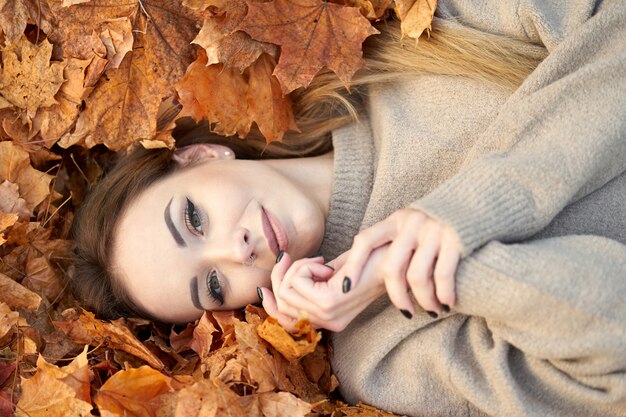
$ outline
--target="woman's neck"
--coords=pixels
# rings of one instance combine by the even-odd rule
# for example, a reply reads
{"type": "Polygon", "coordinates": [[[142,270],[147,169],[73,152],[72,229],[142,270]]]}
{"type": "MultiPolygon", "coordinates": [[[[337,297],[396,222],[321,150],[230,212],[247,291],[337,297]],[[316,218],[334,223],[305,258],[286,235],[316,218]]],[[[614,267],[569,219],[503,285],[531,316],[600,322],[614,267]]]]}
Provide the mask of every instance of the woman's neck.
{"type": "Polygon", "coordinates": [[[333,151],[320,156],[313,157],[261,160],[292,180],[300,189],[308,193],[321,209],[325,219],[327,219],[329,212],[333,181],[333,151]]]}

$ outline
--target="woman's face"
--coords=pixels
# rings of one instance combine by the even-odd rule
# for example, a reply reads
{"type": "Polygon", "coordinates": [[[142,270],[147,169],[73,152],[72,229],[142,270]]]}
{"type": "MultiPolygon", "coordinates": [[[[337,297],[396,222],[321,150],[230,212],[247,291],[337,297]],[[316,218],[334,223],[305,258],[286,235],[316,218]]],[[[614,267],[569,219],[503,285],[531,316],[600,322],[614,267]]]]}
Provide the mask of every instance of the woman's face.
{"type": "Polygon", "coordinates": [[[201,316],[203,310],[234,309],[258,301],[256,287],[270,285],[270,273],[274,265],[278,250],[286,250],[295,258],[309,256],[317,250],[322,241],[324,226],[324,214],[317,204],[287,176],[264,161],[213,159],[202,163],[179,170],[152,185],[137,197],[123,213],[116,228],[112,258],[113,274],[138,307],[160,320],[171,322],[190,322],[201,316]]]}

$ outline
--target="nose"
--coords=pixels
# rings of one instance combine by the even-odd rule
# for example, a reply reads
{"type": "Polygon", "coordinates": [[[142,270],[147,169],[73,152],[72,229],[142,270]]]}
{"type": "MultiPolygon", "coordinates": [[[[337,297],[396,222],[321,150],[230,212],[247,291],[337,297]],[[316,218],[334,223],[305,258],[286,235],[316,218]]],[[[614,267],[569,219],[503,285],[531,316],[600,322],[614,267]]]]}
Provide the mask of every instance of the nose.
{"type": "Polygon", "coordinates": [[[237,263],[248,264],[253,260],[253,246],[250,241],[250,233],[248,229],[242,227],[235,230],[235,231],[225,235],[221,239],[217,239],[213,243],[209,245],[213,256],[217,255],[220,260],[225,260],[237,263]]]}

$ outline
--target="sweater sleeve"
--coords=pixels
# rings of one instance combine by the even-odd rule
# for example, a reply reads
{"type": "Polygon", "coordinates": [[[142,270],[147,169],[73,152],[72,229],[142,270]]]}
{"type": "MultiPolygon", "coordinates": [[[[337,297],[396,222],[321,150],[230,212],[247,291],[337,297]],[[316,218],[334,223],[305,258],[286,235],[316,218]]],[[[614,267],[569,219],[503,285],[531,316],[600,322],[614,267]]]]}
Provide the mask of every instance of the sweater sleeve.
{"type": "Polygon", "coordinates": [[[626,170],[626,19],[626,2],[605,0],[593,16],[576,28],[569,28],[564,38],[505,104],[494,121],[477,141],[476,152],[470,152],[459,172],[430,193],[411,205],[454,227],[461,239],[464,257],[490,240],[515,241],[531,236],[543,228],[566,206],[599,188],[626,170]]]}

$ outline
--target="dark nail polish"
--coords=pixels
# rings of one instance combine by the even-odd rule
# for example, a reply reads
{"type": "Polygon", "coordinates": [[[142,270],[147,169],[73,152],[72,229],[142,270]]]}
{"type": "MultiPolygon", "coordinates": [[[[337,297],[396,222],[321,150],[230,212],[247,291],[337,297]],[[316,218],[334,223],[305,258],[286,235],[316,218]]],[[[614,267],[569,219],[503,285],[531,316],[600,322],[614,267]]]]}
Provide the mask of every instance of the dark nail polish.
{"type": "Polygon", "coordinates": [[[257,293],[260,300],[263,301],[263,293],[260,287],[257,287],[257,293]]]}
{"type": "Polygon", "coordinates": [[[445,313],[449,313],[450,311],[450,307],[448,305],[444,304],[442,304],[442,307],[445,313]]]}
{"type": "Polygon", "coordinates": [[[400,311],[407,319],[411,319],[413,316],[408,310],[404,309],[400,309],[400,311]]]}
{"type": "Polygon", "coordinates": [[[343,281],[342,286],[343,293],[346,293],[350,291],[351,286],[351,282],[350,278],[346,276],[343,281]]]}
{"type": "Polygon", "coordinates": [[[428,314],[431,318],[436,319],[438,318],[438,314],[435,312],[431,311],[427,311],[428,314]]]}
{"type": "Polygon", "coordinates": [[[278,254],[276,259],[276,263],[279,263],[282,258],[284,254],[284,252],[282,249],[278,254]]]}

